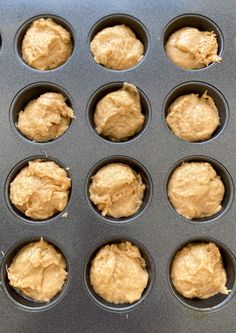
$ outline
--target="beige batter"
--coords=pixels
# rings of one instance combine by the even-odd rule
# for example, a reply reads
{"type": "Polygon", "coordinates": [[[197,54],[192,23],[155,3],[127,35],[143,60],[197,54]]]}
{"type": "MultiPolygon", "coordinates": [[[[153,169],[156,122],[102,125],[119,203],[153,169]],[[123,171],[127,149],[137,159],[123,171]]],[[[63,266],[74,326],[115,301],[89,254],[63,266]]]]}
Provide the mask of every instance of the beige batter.
{"type": "Polygon", "coordinates": [[[22,169],[14,179],[10,185],[10,200],[16,208],[27,216],[35,220],[41,220],[46,219],[64,210],[68,202],[69,193],[71,186],[71,180],[68,176],[66,171],[54,162],[52,161],[35,160],[28,162],[28,166],[22,169]]]}
{"type": "Polygon", "coordinates": [[[178,213],[188,219],[193,219],[211,216],[219,212],[222,208],[221,204],[223,199],[225,190],[223,183],[210,163],[202,162],[191,162],[189,163],[185,162],[175,169],[169,180],[168,187],[168,196],[173,206],[178,213]]]}
{"type": "Polygon", "coordinates": [[[68,128],[70,124],[72,118],[75,118],[73,111],[66,103],[66,98],[62,94],[53,92],[49,92],[43,94],[36,99],[30,101],[24,109],[24,110],[19,113],[17,127],[21,133],[30,139],[39,142],[43,142],[55,139],[61,136],[68,128]]]}
{"type": "Polygon", "coordinates": [[[72,52],[72,42],[70,33],[64,28],[55,22],[50,18],[45,19],[41,18],[34,21],[26,32],[22,44],[22,56],[24,61],[30,66],[36,69],[43,70],[48,70],[56,68],[63,64],[68,59],[72,52]]]}
{"type": "Polygon", "coordinates": [[[94,120],[97,132],[102,135],[114,141],[120,141],[125,140],[134,135],[140,130],[144,122],[145,118],[142,112],[139,93],[137,88],[133,85],[125,82],[122,88],[116,91],[109,93],[99,101],[96,107],[94,115],[94,120]]]}
{"type": "Polygon", "coordinates": [[[214,32],[206,31],[200,31],[196,28],[189,27],[185,27],[178,30],[170,35],[165,47],[167,55],[172,62],[178,66],[187,69],[199,69],[209,65],[210,63],[215,62],[219,62],[222,60],[220,56],[217,55],[218,45],[216,36],[214,32]]]}
{"type": "Polygon", "coordinates": [[[143,184],[141,176],[134,171],[130,166],[122,163],[112,163],[103,167],[92,177],[92,181],[89,190],[91,200],[97,207],[101,211],[103,216],[109,216],[117,218],[126,217],[130,216],[136,213],[140,207],[141,207],[145,189],[145,185],[143,184]]]}
{"type": "Polygon", "coordinates": [[[213,133],[220,124],[219,114],[213,99],[207,94],[207,90],[202,96],[191,93],[193,94],[184,95],[177,98],[170,106],[168,110],[168,114],[166,120],[173,133],[180,138],[184,140],[193,142],[202,141],[209,139],[213,133]]]}
{"type": "Polygon", "coordinates": [[[26,296],[38,302],[49,302],[62,288],[67,277],[66,265],[65,260],[61,253],[56,250],[53,245],[49,244],[42,239],[39,241],[33,242],[23,247],[16,255],[7,271],[9,282],[11,286],[18,289],[26,296]]]}
{"type": "Polygon", "coordinates": [[[143,57],[144,51],[144,47],[140,40],[137,39],[134,33],[130,28],[123,24],[112,27],[106,28],[97,33],[90,44],[91,51],[94,58],[96,62],[106,67],[111,69],[120,70],[127,69],[135,65],[140,62],[143,57]]]}
{"type": "Polygon", "coordinates": [[[101,248],[93,260],[90,269],[90,281],[96,293],[101,297],[107,301],[115,304],[132,303],[140,299],[144,290],[146,287],[148,282],[149,276],[145,268],[146,264],[138,248],[127,241],[122,243],[107,245],[101,248]]]}
{"type": "Polygon", "coordinates": [[[177,252],[172,263],[171,272],[171,276],[173,284],[177,291],[186,298],[194,298],[207,299],[219,293],[228,295],[230,291],[226,289],[227,278],[225,270],[223,266],[221,255],[217,246],[212,243],[190,243],[177,252]]]}

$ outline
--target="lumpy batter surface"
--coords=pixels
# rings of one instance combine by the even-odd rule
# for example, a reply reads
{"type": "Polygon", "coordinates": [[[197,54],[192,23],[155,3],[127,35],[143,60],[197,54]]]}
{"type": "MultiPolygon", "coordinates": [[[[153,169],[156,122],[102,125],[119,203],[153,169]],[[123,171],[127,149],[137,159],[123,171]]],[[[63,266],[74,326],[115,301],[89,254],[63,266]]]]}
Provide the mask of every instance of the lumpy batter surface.
{"type": "Polygon", "coordinates": [[[16,208],[27,216],[35,220],[42,220],[50,217],[64,210],[68,202],[69,193],[71,186],[71,179],[68,177],[67,172],[53,161],[34,160],[28,162],[28,166],[24,167],[13,180],[10,185],[10,200],[16,208]]]}
{"type": "Polygon", "coordinates": [[[90,269],[90,281],[96,293],[104,299],[109,302],[117,304],[124,303],[132,303],[140,299],[144,290],[146,287],[149,279],[149,275],[145,268],[146,264],[138,248],[127,241],[122,243],[107,245],[101,248],[93,260],[90,269]]]}
{"type": "Polygon", "coordinates": [[[226,287],[227,278],[225,270],[223,266],[221,255],[217,246],[212,243],[190,243],[177,252],[173,260],[171,270],[171,276],[173,284],[177,291],[185,297],[188,298],[194,298],[207,299],[219,293],[226,294],[226,295],[230,292],[226,287]]]}
{"type": "Polygon", "coordinates": [[[23,247],[16,255],[7,271],[9,282],[11,286],[18,289],[26,296],[36,301],[43,302],[49,302],[62,288],[67,277],[66,265],[65,260],[61,253],[56,250],[54,246],[41,239],[40,241],[33,242],[23,247]]]}
{"type": "Polygon", "coordinates": [[[141,41],[137,39],[134,33],[130,28],[123,24],[112,27],[106,28],[97,33],[90,44],[92,54],[96,62],[108,68],[118,70],[127,69],[135,65],[140,62],[143,57],[144,51],[144,47],[141,41]]]}

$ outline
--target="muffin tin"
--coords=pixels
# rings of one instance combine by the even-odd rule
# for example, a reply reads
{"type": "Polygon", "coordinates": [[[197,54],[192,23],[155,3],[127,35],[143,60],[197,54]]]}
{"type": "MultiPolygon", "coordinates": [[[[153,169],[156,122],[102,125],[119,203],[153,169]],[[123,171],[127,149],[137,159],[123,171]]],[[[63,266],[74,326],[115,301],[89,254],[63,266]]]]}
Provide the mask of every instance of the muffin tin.
{"type": "Polygon", "coordinates": [[[235,74],[234,65],[236,57],[235,38],[235,20],[236,8],[233,1],[221,2],[217,0],[210,2],[181,0],[175,3],[171,1],[113,1],[69,0],[64,3],[58,0],[37,2],[24,0],[20,2],[0,1],[0,67],[1,71],[0,86],[1,99],[0,112],[0,155],[1,165],[0,182],[1,194],[0,199],[1,215],[0,250],[2,291],[0,295],[1,323],[0,332],[104,332],[149,332],[234,332],[236,321],[234,313],[236,309],[235,285],[236,263],[236,236],[234,185],[236,178],[236,153],[235,74]],[[133,304],[116,305],[105,302],[95,294],[90,285],[88,276],[90,260],[103,244],[128,240],[139,247],[146,261],[150,277],[149,284],[140,300],[133,304]],[[72,180],[72,188],[69,203],[63,212],[46,221],[36,222],[26,218],[13,208],[8,199],[9,184],[18,171],[30,160],[36,158],[51,159],[66,168],[72,180]],[[69,275],[63,290],[49,303],[36,303],[23,297],[9,286],[6,274],[6,268],[20,247],[41,237],[55,245],[65,255],[69,275]],[[170,278],[171,260],[179,248],[192,241],[213,241],[219,246],[228,276],[227,287],[233,291],[228,295],[217,295],[207,300],[186,300],[174,290],[170,278]],[[226,192],[221,213],[210,218],[190,221],[178,215],[168,201],[166,188],[169,176],[176,166],[183,161],[209,161],[215,168],[225,184],[226,192]],[[142,208],[133,216],[122,220],[102,217],[90,201],[88,195],[90,176],[101,166],[113,161],[126,162],[141,173],[147,188],[142,208]],[[144,127],[136,136],[124,142],[112,142],[99,136],[95,131],[92,115],[95,103],[106,93],[120,88],[124,82],[133,83],[138,87],[146,120],[144,127]],[[74,48],[71,56],[65,64],[56,69],[44,72],[36,70],[26,65],[21,58],[20,46],[23,35],[32,20],[41,17],[51,17],[68,29],[72,33],[74,48]],[[216,102],[221,119],[221,125],[210,140],[200,143],[189,143],[177,138],[169,129],[165,121],[166,109],[176,97],[189,92],[203,93],[206,89],[216,102]],[[27,102],[47,91],[63,92],[76,116],[69,128],[59,139],[44,143],[37,143],[29,140],[20,134],[15,125],[18,113],[27,102]],[[171,63],[165,53],[164,46],[169,34],[187,24],[205,30],[215,30],[218,39],[219,54],[223,59],[222,64],[212,64],[206,68],[198,70],[184,70],[171,63]],[[118,23],[129,25],[145,46],[145,54],[141,62],[132,68],[120,71],[110,70],[96,64],[90,52],[89,42],[99,30],[118,23]]]}

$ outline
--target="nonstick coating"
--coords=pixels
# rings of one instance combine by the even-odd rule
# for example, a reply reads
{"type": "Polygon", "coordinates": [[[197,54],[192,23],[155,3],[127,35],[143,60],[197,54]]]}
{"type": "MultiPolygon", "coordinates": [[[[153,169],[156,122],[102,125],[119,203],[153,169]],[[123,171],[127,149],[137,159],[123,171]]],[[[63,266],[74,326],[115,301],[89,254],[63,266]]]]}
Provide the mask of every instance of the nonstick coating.
{"type": "Polygon", "coordinates": [[[236,208],[234,194],[234,184],[236,180],[236,42],[236,3],[232,0],[221,1],[157,0],[142,1],[108,0],[26,1],[0,0],[0,155],[1,166],[0,173],[0,250],[2,290],[0,294],[1,325],[0,332],[9,333],[53,333],[111,333],[164,333],[235,332],[236,323],[235,270],[236,240],[236,208]],[[58,161],[62,166],[67,167],[72,180],[72,190],[69,203],[64,213],[41,223],[29,221],[15,211],[8,202],[9,180],[26,161],[40,157],[58,161]],[[133,305],[117,306],[106,304],[94,294],[89,283],[88,266],[94,254],[104,244],[124,240],[130,240],[139,247],[146,261],[150,276],[150,281],[142,299],[133,305]],[[52,303],[37,305],[25,300],[10,287],[6,275],[6,268],[19,248],[28,242],[43,237],[59,248],[67,259],[69,278],[63,291],[52,303]],[[178,215],[168,201],[166,190],[168,178],[174,168],[183,160],[211,161],[225,183],[227,195],[222,212],[213,218],[202,221],[189,221],[178,215]],[[187,301],[174,291],[169,275],[172,257],[181,246],[192,241],[213,241],[219,246],[228,276],[228,286],[233,290],[229,296],[219,295],[208,301],[187,301]],[[88,199],[89,176],[100,164],[114,160],[127,161],[144,176],[148,186],[148,194],[144,203],[145,207],[132,218],[119,221],[102,218],[88,199]],[[144,130],[127,142],[113,143],[95,134],[91,108],[107,86],[110,92],[124,82],[134,83],[140,91],[147,118],[144,130]],[[165,122],[166,109],[172,98],[191,91],[202,93],[207,86],[215,99],[223,122],[211,140],[201,143],[188,143],[175,137],[170,131],[165,122]],[[70,127],[62,137],[48,143],[35,143],[20,135],[15,126],[18,113],[26,101],[49,89],[64,93],[76,116],[70,127]],[[73,37],[74,49],[71,57],[64,65],[52,71],[42,72],[29,67],[22,61],[20,47],[23,35],[33,20],[39,17],[51,17],[71,31],[73,37]],[[89,41],[101,28],[122,23],[130,26],[145,45],[145,56],[138,65],[128,70],[120,71],[109,70],[95,63],[90,52],[89,41]],[[186,25],[195,26],[203,30],[214,30],[217,35],[222,62],[200,70],[184,70],[171,63],[165,54],[164,45],[170,33],[186,25]]]}

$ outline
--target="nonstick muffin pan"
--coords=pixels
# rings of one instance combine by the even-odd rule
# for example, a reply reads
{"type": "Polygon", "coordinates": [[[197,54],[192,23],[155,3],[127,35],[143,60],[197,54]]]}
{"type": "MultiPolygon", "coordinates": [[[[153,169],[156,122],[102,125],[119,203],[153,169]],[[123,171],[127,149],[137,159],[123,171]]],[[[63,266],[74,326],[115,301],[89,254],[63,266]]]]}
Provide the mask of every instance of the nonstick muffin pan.
{"type": "Polygon", "coordinates": [[[1,320],[0,332],[51,332],[114,333],[137,332],[143,333],[182,332],[234,332],[236,324],[235,267],[236,245],[236,208],[234,195],[236,150],[236,82],[235,68],[236,52],[235,40],[236,22],[236,7],[233,1],[165,1],[89,1],[22,1],[0,1],[0,92],[1,96],[0,113],[0,187],[1,227],[0,231],[1,289],[0,298],[1,320]],[[133,304],[116,305],[105,302],[95,294],[89,282],[89,264],[99,248],[108,243],[128,240],[139,247],[145,259],[150,276],[149,283],[140,300],[133,304]],[[65,210],[52,218],[39,222],[27,219],[12,207],[8,198],[10,182],[27,161],[36,158],[49,159],[66,168],[72,180],[72,188],[68,205],[65,210]],[[41,237],[55,245],[65,256],[68,272],[68,278],[62,291],[49,303],[37,303],[23,297],[9,286],[6,274],[6,267],[20,248],[26,244],[41,237]],[[206,300],[188,300],[180,296],[173,287],[170,277],[170,269],[172,258],[181,246],[194,241],[213,241],[219,246],[228,278],[227,287],[233,291],[228,295],[218,295],[206,300]],[[221,212],[210,218],[189,221],[177,214],[169,202],[167,195],[167,184],[172,171],[183,161],[209,161],[221,176],[226,191],[221,212]],[[142,207],[133,217],[118,220],[101,216],[88,197],[89,178],[103,165],[115,161],[127,163],[140,172],[147,189],[142,207]],[[112,142],[98,135],[94,129],[93,116],[94,105],[105,94],[121,87],[124,82],[134,83],[139,90],[146,120],[143,128],[137,135],[124,142],[112,142]],[[33,142],[21,135],[15,126],[18,112],[30,100],[49,90],[63,93],[76,116],[67,131],[57,140],[44,143],[33,142]],[[70,31],[73,39],[73,52],[67,62],[59,68],[44,72],[29,67],[22,61],[20,47],[23,36],[32,21],[40,17],[51,17],[70,31]],[[201,143],[190,143],[177,138],[170,130],[165,121],[166,112],[171,102],[180,95],[193,92],[202,94],[206,89],[217,105],[221,120],[221,125],[209,140],[201,143]],[[221,64],[212,64],[200,70],[184,70],[172,64],[165,54],[164,44],[171,33],[187,25],[216,32],[219,48],[219,54],[223,60],[221,64]],[[122,23],[129,25],[144,45],[144,57],[139,64],[127,70],[116,71],[107,69],[96,63],[90,52],[89,43],[95,34],[103,28],[122,23]]]}

